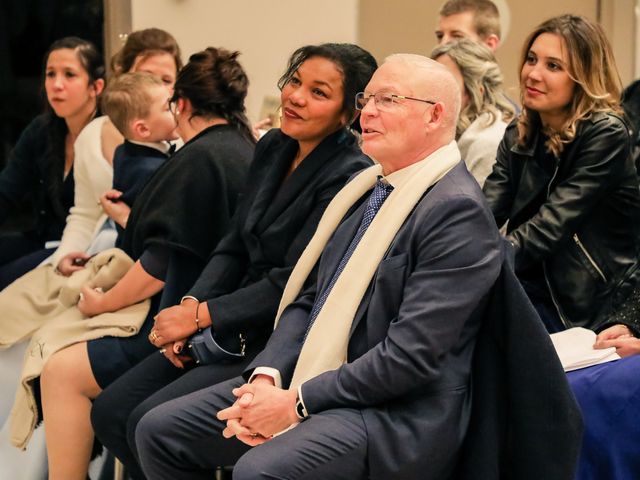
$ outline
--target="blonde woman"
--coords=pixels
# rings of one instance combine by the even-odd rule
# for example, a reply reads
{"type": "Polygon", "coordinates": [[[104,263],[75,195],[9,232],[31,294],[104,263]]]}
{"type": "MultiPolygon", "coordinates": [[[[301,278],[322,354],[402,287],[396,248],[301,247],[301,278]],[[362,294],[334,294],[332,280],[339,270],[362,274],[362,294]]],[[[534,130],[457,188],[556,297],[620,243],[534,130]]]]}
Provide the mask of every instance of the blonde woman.
{"type": "Polygon", "coordinates": [[[568,378],[583,413],[585,431],[576,480],[586,480],[597,478],[620,479],[640,478],[640,432],[636,419],[640,413],[638,371],[640,364],[638,341],[640,326],[637,310],[622,308],[623,291],[629,291],[628,276],[637,261],[640,248],[637,232],[640,201],[637,173],[630,153],[631,143],[628,129],[621,117],[620,99],[621,85],[610,45],[601,27],[580,16],[564,15],[546,21],[534,30],[525,43],[521,61],[521,95],[523,110],[517,121],[508,127],[492,173],[486,181],[484,190],[498,225],[508,220],[507,237],[514,244],[516,272],[550,332],[578,325],[600,332],[595,347],[615,347],[620,355],[629,357],[618,361],[570,372],[568,378]]]}
{"type": "MultiPolygon", "coordinates": [[[[523,109],[517,120],[509,126],[499,149],[496,163],[483,188],[498,224],[502,226],[508,219],[507,236],[516,249],[515,270],[551,332],[579,325],[597,330],[603,329],[609,303],[615,299],[629,269],[636,261],[640,245],[636,231],[640,205],[637,174],[630,155],[630,134],[621,116],[620,100],[621,84],[610,45],[601,27],[580,16],[564,15],[545,21],[527,38],[521,58],[521,96],[523,109]]],[[[633,321],[620,319],[620,323],[628,323],[633,330],[633,321]]]]}
{"type": "Polygon", "coordinates": [[[446,66],[458,81],[462,97],[461,111],[456,130],[456,138],[462,157],[471,173],[482,187],[495,162],[497,149],[508,123],[514,116],[514,108],[503,92],[503,77],[494,55],[485,45],[466,39],[440,45],[431,52],[431,58],[446,66]]]}

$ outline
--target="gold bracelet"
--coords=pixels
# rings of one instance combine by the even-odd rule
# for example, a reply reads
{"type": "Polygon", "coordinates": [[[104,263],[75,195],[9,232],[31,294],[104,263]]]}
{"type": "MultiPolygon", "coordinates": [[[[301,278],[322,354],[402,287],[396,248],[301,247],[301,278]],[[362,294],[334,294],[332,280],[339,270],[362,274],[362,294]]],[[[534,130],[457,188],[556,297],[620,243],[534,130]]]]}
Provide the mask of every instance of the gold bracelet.
{"type": "Polygon", "coordinates": [[[181,298],[180,304],[182,304],[187,299],[195,301],[197,304],[195,312],[195,320],[197,331],[198,333],[202,331],[202,329],[200,326],[199,321],[199,314],[198,316],[199,309],[201,302],[195,297],[190,295],[186,295],[181,298]]]}
{"type": "Polygon", "coordinates": [[[197,331],[198,333],[202,332],[202,328],[200,327],[199,320],[200,322],[199,315],[199,308],[201,304],[199,301],[198,302],[195,312],[195,320],[197,331]]]}

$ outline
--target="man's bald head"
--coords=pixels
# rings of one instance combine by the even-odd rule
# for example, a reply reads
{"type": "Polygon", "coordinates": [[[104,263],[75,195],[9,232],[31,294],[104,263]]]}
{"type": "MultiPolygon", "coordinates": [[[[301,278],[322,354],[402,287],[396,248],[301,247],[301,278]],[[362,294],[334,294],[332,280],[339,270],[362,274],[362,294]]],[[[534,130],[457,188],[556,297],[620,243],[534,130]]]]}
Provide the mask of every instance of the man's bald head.
{"type": "Polygon", "coordinates": [[[451,73],[442,65],[426,57],[409,54],[396,54],[387,58],[374,74],[365,90],[365,98],[369,100],[363,105],[360,118],[363,131],[363,151],[381,163],[386,174],[421,160],[455,139],[456,124],[460,108],[460,94],[458,85],[451,73]]]}
{"type": "Polygon", "coordinates": [[[448,69],[441,64],[424,56],[413,54],[393,54],[385,59],[383,63],[396,63],[403,64],[406,68],[406,77],[413,85],[412,89],[414,96],[442,103],[444,107],[444,128],[452,129],[451,139],[455,138],[455,128],[460,111],[461,95],[457,82],[448,69]]]}

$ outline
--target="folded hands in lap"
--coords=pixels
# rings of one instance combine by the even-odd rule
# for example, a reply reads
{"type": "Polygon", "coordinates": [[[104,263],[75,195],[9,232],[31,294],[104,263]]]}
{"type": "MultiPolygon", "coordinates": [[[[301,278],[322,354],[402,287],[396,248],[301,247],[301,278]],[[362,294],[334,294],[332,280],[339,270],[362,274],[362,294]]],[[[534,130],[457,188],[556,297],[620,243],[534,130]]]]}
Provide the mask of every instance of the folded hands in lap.
{"type": "Polygon", "coordinates": [[[154,318],[155,322],[152,331],[154,331],[159,340],[153,341],[154,345],[158,346],[183,340],[197,332],[197,326],[195,320],[195,309],[198,305],[192,302],[190,303],[185,303],[166,308],[160,311],[154,318]]]}
{"type": "Polygon", "coordinates": [[[188,338],[197,331],[194,320],[197,303],[193,306],[188,303],[184,303],[161,310],[154,318],[154,325],[149,336],[150,343],[159,348],[161,353],[177,368],[184,368],[184,365],[192,360],[190,356],[181,354],[188,338]]]}
{"type": "Polygon", "coordinates": [[[182,369],[186,366],[185,365],[193,361],[192,357],[188,355],[181,354],[183,348],[186,343],[186,339],[173,342],[171,342],[161,346],[160,349],[160,353],[164,355],[175,367],[182,369]]]}
{"type": "Polygon", "coordinates": [[[228,422],[223,434],[227,439],[235,436],[241,441],[248,445],[253,446],[266,442],[274,435],[299,422],[295,412],[296,390],[285,390],[274,386],[272,379],[259,375],[253,382],[234,389],[233,393],[237,399],[233,405],[217,413],[217,419],[228,422]]]}

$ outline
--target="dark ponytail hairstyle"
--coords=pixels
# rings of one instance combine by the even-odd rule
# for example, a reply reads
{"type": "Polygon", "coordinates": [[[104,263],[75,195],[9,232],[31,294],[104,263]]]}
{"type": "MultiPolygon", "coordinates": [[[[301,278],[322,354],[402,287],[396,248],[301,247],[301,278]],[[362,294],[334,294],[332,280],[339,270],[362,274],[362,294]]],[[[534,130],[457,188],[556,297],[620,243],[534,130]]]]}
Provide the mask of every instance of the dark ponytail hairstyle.
{"type": "Polygon", "coordinates": [[[244,102],[248,91],[249,81],[244,70],[237,60],[240,53],[236,51],[232,52],[222,48],[209,47],[202,51],[191,55],[188,62],[179,73],[176,80],[172,101],[182,98],[190,100],[193,110],[193,116],[210,117],[218,117],[226,120],[240,131],[251,143],[256,143],[247,117],[244,102]]]}
{"type": "MultiPolygon", "coordinates": [[[[46,101],[45,113],[48,126],[47,131],[48,138],[45,162],[47,169],[45,178],[47,193],[55,215],[60,219],[64,219],[67,214],[61,202],[61,192],[64,179],[65,147],[66,136],[69,131],[65,119],[58,117],[46,101]]],[[[46,72],[46,67],[50,54],[56,50],[65,49],[73,50],[89,78],[89,84],[94,84],[97,80],[105,78],[105,68],[102,55],[92,42],[77,37],[69,36],[53,42],[45,54],[43,62],[43,77],[46,72]]],[[[96,110],[94,116],[99,113],[98,109],[99,102],[96,98],[96,110]]]]}
{"type": "Polygon", "coordinates": [[[351,128],[361,133],[359,122],[354,122],[357,115],[355,107],[355,95],[364,90],[378,65],[375,59],[369,52],[354,44],[344,43],[326,43],[319,45],[307,45],[296,50],[291,56],[286,70],[278,82],[278,87],[282,90],[302,64],[307,60],[313,57],[318,57],[326,59],[332,62],[342,74],[343,90],[343,106],[342,111],[352,124],[351,128]]]}

